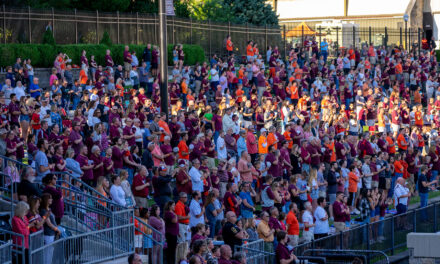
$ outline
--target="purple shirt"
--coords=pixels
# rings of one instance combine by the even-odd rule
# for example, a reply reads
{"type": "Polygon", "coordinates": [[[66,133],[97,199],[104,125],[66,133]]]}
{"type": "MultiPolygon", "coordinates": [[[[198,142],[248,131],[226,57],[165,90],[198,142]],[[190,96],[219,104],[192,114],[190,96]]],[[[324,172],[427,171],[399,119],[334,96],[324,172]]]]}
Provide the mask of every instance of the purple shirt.
{"type": "Polygon", "coordinates": [[[171,145],[166,145],[164,144],[160,146],[161,150],[164,155],[167,154],[171,153],[172,154],[164,159],[165,163],[167,166],[171,166],[174,165],[175,161],[174,155],[173,152],[171,145]]]}
{"type": "Polygon", "coordinates": [[[112,149],[112,159],[114,163],[114,169],[122,169],[123,167],[123,154],[118,147],[114,146],[112,149]]]}
{"type": "MultiPolygon", "coordinates": [[[[134,128],[130,126],[125,126],[123,129],[123,135],[126,136],[130,136],[134,135],[134,128]]],[[[135,138],[134,136],[128,139],[127,140],[129,146],[135,145],[135,138]]]]}
{"type": "Polygon", "coordinates": [[[72,130],[69,136],[69,143],[72,147],[75,152],[75,155],[78,155],[80,152],[81,147],[82,149],[83,144],[82,140],[79,144],[77,144],[73,141],[80,139],[81,137],[81,136],[77,131],[73,130],[72,130]]]}

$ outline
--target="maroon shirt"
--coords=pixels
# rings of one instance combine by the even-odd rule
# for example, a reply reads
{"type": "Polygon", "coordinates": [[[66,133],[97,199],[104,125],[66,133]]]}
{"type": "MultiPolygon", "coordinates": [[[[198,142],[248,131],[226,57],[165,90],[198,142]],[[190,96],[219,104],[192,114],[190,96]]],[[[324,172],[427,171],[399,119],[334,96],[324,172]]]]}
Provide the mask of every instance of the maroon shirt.
{"type": "MultiPolygon", "coordinates": [[[[97,169],[93,168],[93,176],[96,181],[100,176],[104,176],[104,166],[102,166],[98,168],[97,169]]],[[[90,157],[91,160],[93,160],[95,166],[103,162],[103,158],[101,156],[97,156],[93,154],[90,157]]]]}
{"type": "Polygon", "coordinates": [[[183,181],[187,179],[188,179],[189,176],[183,171],[181,170],[180,169],[176,176],[176,186],[178,193],[183,192],[189,194],[193,193],[192,192],[192,184],[191,180],[190,180],[184,184],[182,184],[183,181]]]}
{"type": "MultiPolygon", "coordinates": [[[[91,169],[82,169],[82,170],[84,173],[82,177],[83,180],[93,180],[93,170],[91,169]]],[[[88,158],[82,155],[78,155],[76,159],[76,161],[80,164],[80,168],[81,167],[89,165],[88,160],[88,158]]]]}
{"type": "Polygon", "coordinates": [[[148,181],[146,177],[143,177],[139,174],[138,174],[133,178],[132,191],[134,196],[139,197],[145,198],[147,197],[149,192],[149,188],[148,187],[144,187],[146,188],[140,190],[136,190],[136,187],[141,186],[147,183],[148,181]]]}
{"type": "Polygon", "coordinates": [[[114,169],[122,169],[123,167],[123,154],[118,147],[114,146],[112,149],[112,159],[114,163],[114,169]]]}
{"type": "MultiPolygon", "coordinates": [[[[126,136],[130,136],[134,135],[134,131],[135,129],[133,127],[129,126],[125,126],[123,129],[123,135],[126,136]]],[[[128,139],[127,140],[129,146],[135,145],[135,140],[136,140],[134,136],[128,139]]]]}
{"type": "Polygon", "coordinates": [[[175,161],[175,158],[173,152],[172,147],[173,146],[164,144],[159,147],[164,155],[167,154],[171,153],[171,155],[170,155],[164,159],[165,163],[167,166],[171,166],[174,165],[175,161]]]}
{"type": "Polygon", "coordinates": [[[177,219],[177,215],[175,213],[168,211],[167,210],[164,214],[165,228],[165,232],[168,234],[170,234],[175,236],[179,235],[179,225],[177,220],[176,223],[172,223],[173,219],[177,219]]]}

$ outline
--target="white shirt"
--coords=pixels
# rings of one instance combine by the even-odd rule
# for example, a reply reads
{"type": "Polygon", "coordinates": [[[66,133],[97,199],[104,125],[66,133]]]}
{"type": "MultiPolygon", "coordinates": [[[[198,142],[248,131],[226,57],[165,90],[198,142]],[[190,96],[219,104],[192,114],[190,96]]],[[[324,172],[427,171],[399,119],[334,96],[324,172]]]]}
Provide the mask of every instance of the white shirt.
{"type": "Polygon", "coordinates": [[[218,159],[227,159],[227,150],[226,148],[224,139],[222,137],[218,137],[217,142],[217,149],[218,159]]]}
{"type": "Polygon", "coordinates": [[[18,87],[18,86],[14,88],[12,92],[16,94],[17,100],[19,101],[21,97],[25,96],[24,86],[18,87]]]}
{"type": "Polygon", "coordinates": [[[314,229],[314,234],[328,234],[329,232],[329,228],[328,219],[324,220],[325,221],[321,220],[321,219],[327,216],[328,216],[325,210],[320,206],[319,206],[315,209],[314,216],[316,220],[315,225],[316,223],[316,225],[314,229]]]}
{"type": "Polygon", "coordinates": [[[210,72],[211,72],[211,82],[214,82],[219,81],[219,76],[217,70],[214,68],[212,68],[210,72]]]}
{"type": "Polygon", "coordinates": [[[48,103],[47,106],[41,106],[40,111],[40,120],[44,120],[48,122],[49,127],[52,126],[52,122],[50,116],[49,117],[45,119],[44,117],[46,116],[48,112],[47,113],[48,109],[50,112],[51,107],[48,103]]]}
{"type": "Polygon", "coordinates": [[[201,214],[201,207],[199,202],[192,199],[189,207],[190,211],[189,215],[190,217],[189,226],[190,228],[200,223],[204,224],[204,216],[202,215],[199,217],[195,216],[201,214]]]}
{"type": "MultiPolygon", "coordinates": [[[[312,225],[314,223],[312,214],[307,210],[305,211],[304,212],[302,217],[303,223],[309,223],[307,224],[312,225]]],[[[312,233],[314,233],[314,227],[309,227],[309,231],[312,233]]]]}
{"type": "Polygon", "coordinates": [[[222,122],[223,129],[225,133],[227,132],[229,128],[233,128],[235,124],[232,119],[232,114],[230,115],[225,114],[223,117],[222,122]]]}
{"type": "Polygon", "coordinates": [[[201,179],[202,175],[198,169],[197,169],[193,166],[189,171],[189,173],[188,173],[191,178],[192,184],[192,191],[196,191],[203,192],[203,180],[201,179]]]}
{"type": "Polygon", "coordinates": [[[397,183],[394,189],[394,196],[395,206],[397,206],[400,202],[400,204],[407,205],[408,203],[408,197],[398,198],[409,193],[409,189],[397,183]]]}
{"type": "Polygon", "coordinates": [[[125,193],[122,187],[117,185],[113,184],[110,189],[110,192],[112,200],[116,202],[118,204],[122,206],[126,206],[125,193]]]}
{"type": "Polygon", "coordinates": [[[143,134],[142,129],[138,128],[140,127],[133,126],[135,129],[135,142],[143,142],[143,134]],[[140,136],[139,137],[139,138],[136,137],[140,136]]]}

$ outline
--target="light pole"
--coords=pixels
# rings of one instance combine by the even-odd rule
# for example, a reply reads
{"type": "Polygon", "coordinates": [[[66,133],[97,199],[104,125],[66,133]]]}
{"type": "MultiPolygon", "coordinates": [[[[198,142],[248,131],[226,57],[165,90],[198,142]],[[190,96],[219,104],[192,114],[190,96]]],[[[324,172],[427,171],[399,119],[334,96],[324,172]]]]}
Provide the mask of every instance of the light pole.
{"type": "Polygon", "coordinates": [[[167,56],[167,28],[166,23],[167,25],[166,18],[166,0],[159,0],[159,29],[160,51],[160,92],[161,108],[161,112],[165,112],[168,121],[168,82],[167,84],[168,79],[167,66],[168,61],[167,56]]]}
{"type": "Polygon", "coordinates": [[[404,14],[403,18],[405,22],[405,50],[408,50],[407,37],[407,23],[409,19],[409,15],[408,14],[404,14]]]}

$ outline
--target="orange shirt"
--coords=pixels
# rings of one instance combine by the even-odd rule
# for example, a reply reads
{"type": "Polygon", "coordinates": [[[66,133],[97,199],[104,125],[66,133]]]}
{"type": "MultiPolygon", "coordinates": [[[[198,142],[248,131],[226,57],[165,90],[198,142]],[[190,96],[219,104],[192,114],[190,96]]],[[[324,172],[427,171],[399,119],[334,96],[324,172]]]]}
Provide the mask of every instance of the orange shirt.
{"type": "Polygon", "coordinates": [[[181,84],[181,89],[183,94],[187,94],[188,92],[188,87],[186,83],[186,82],[183,81],[181,84]]]}
{"type": "Polygon", "coordinates": [[[302,78],[302,73],[303,73],[302,69],[298,68],[296,68],[295,71],[294,75],[296,80],[298,80],[302,78]]]}
{"type": "MultiPolygon", "coordinates": [[[[183,216],[183,217],[187,216],[185,209],[185,205],[179,200],[175,205],[175,212],[177,216],[183,216]]],[[[187,220],[179,220],[179,223],[185,224],[189,224],[189,219],[185,219],[187,220]]]]}
{"type": "Polygon", "coordinates": [[[421,104],[421,95],[419,91],[415,91],[414,94],[414,103],[419,104],[421,104]]]}
{"type": "Polygon", "coordinates": [[[233,46],[232,41],[228,39],[226,45],[227,52],[228,51],[232,51],[233,50],[233,46]]]}
{"type": "Polygon", "coordinates": [[[254,50],[252,46],[250,45],[248,45],[247,48],[247,56],[254,56],[254,50]]]}
{"type": "Polygon", "coordinates": [[[179,159],[184,159],[189,160],[189,154],[185,155],[182,155],[182,151],[183,152],[189,153],[189,149],[185,141],[183,140],[181,140],[178,145],[179,150],[178,155],[179,155],[179,159]]]}
{"type": "Polygon", "coordinates": [[[300,98],[298,101],[298,105],[299,109],[301,109],[305,106],[307,106],[307,100],[303,98],[300,98]]]}
{"type": "Polygon", "coordinates": [[[295,85],[293,85],[288,87],[285,89],[290,89],[290,95],[291,99],[298,99],[299,97],[298,87],[295,85]]]}
{"type": "Polygon", "coordinates": [[[403,174],[404,170],[404,168],[401,161],[395,161],[394,164],[395,173],[399,173],[403,174]]]}
{"type": "Polygon", "coordinates": [[[299,235],[299,223],[295,214],[291,211],[289,211],[286,217],[286,224],[290,225],[289,226],[287,231],[288,235],[299,235]]]}
{"type": "Polygon", "coordinates": [[[88,79],[88,77],[85,71],[85,70],[82,69],[80,72],[79,76],[80,80],[80,84],[86,84],[88,79]]]}
{"type": "Polygon", "coordinates": [[[394,140],[391,137],[387,136],[386,141],[387,141],[389,146],[388,148],[388,152],[389,154],[393,154],[397,152],[396,151],[394,140]]]}
{"type": "Polygon", "coordinates": [[[379,114],[378,117],[378,126],[381,127],[385,127],[384,115],[383,114],[379,114]]]}
{"type": "MultiPolygon", "coordinates": [[[[165,121],[161,120],[159,120],[158,123],[159,127],[162,127],[164,130],[166,134],[171,136],[171,133],[168,125],[165,121]]],[[[162,132],[161,138],[160,136],[160,141],[163,142],[165,136],[162,132]]]]}
{"type": "Polygon", "coordinates": [[[236,94],[237,98],[237,102],[240,103],[244,100],[243,99],[244,91],[241,89],[237,89],[236,94]]]}
{"type": "Polygon", "coordinates": [[[355,193],[357,192],[357,188],[358,184],[357,184],[359,180],[358,176],[353,172],[349,172],[348,177],[349,175],[349,184],[348,191],[351,193],[355,193]]]}
{"type": "Polygon", "coordinates": [[[261,154],[267,154],[268,152],[268,145],[267,138],[261,135],[258,140],[258,152],[261,154]]]}
{"type": "Polygon", "coordinates": [[[291,132],[286,130],[283,134],[285,138],[285,140],[289,143],[288,147],[290,150],[293,146],[293,141],[290,135],[291,135],[291,132]]]}
{"type": "Polygon", "coordinates": [[[326,146],[331,152],[332,153],[330,158],[330,162],[336,162],[335,144],[334,142],[331,143],[326,145],[326,146]]]}
{"type": "Polygon", "coordinates": [[[415,114],[415,124],[418,126],[423,126],[423,120],[422,113],[420,111],[416,111],[415,114]]]}
{"type": "Polygon", "coordinates": [[[404,134],[399,134],[397,138],[397,140],[398,148],[403,150],[407,150],[407,147],[409,146],[403,144],[407,144],[407,143],[404,136],[402,135],[404,134]]]}
{"type": "Polygon", "coordinates": [[[395,70],[397,74],[401,74],[403,71],[402,66],[399,62],[395,67],[395,70]]]}
{"type": "Polygon", "coordinates": [[[277,141],[276,137],[273,133],[269,133],[267,137],[267,139],[268,147],[272,145],[274,145],[275,149],[277,149],[277,141]]]}
{"type": "Polygon", "coordinates": [[[241,80],[242,80],[244,76],[244,72],[243,69],[240,69],[238,72],[238,79],[241,80]]]}
{"type": "Polygon", "coordinates": [[[259,53],[259,52],[258,48],[255,48],[253,49],[254,55],[258,55],[259,53]]]}

